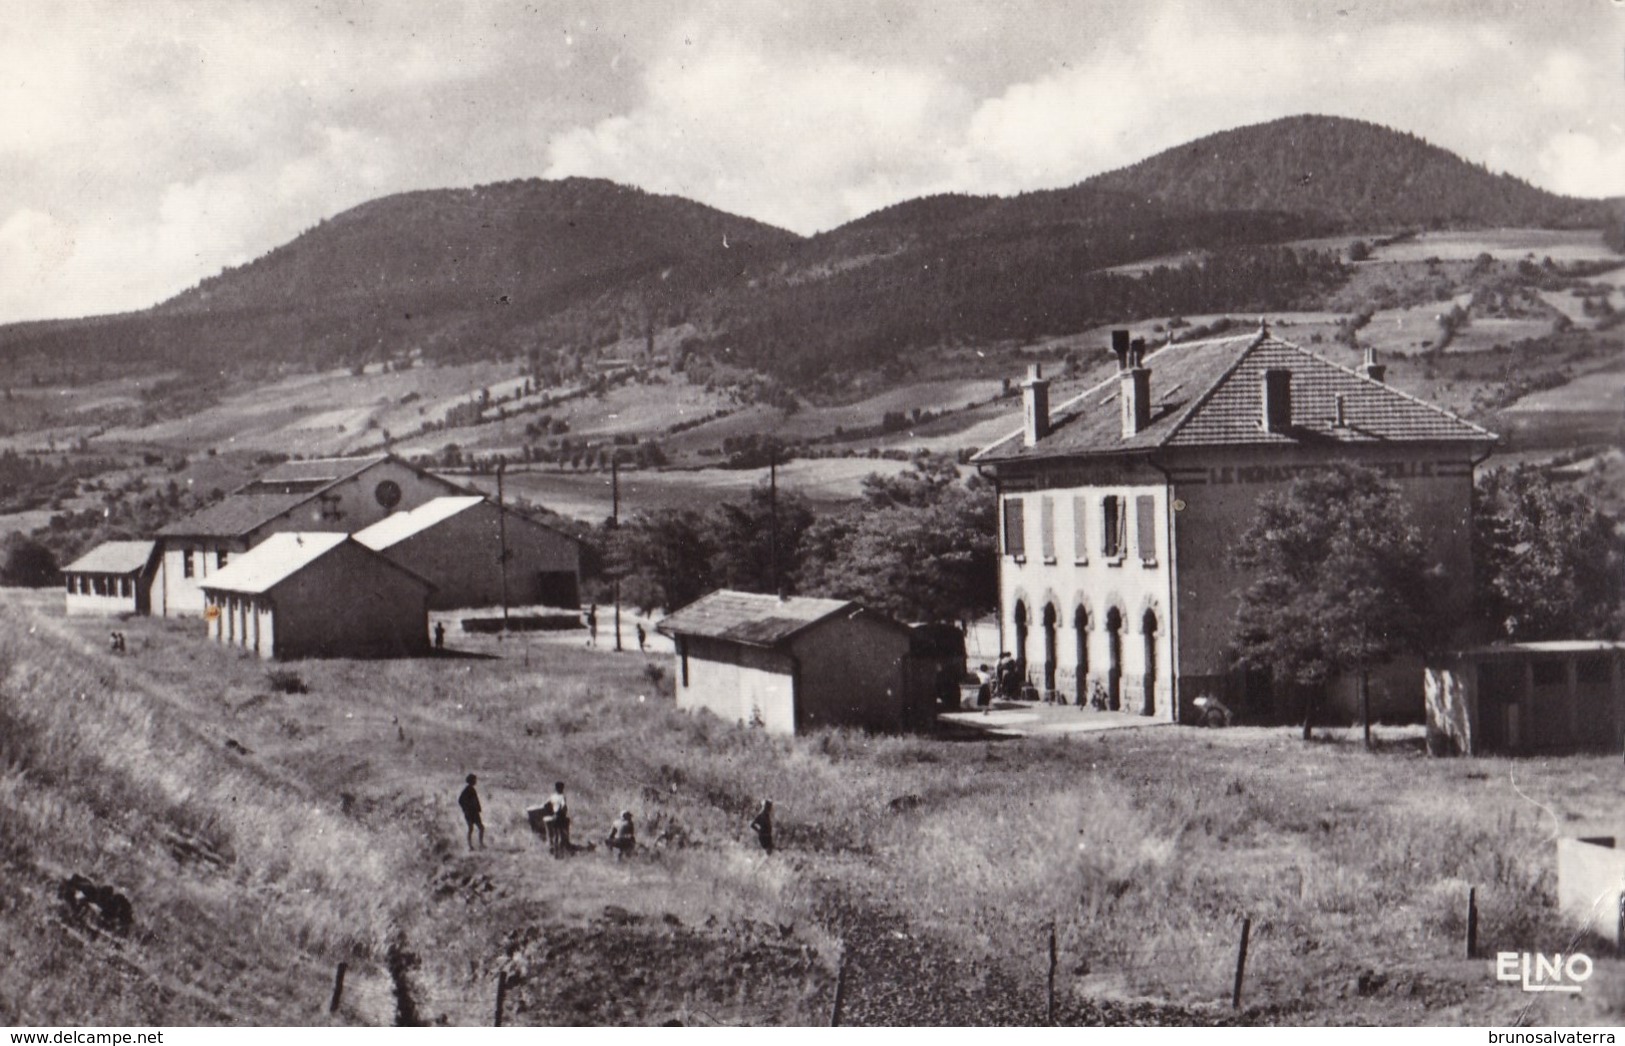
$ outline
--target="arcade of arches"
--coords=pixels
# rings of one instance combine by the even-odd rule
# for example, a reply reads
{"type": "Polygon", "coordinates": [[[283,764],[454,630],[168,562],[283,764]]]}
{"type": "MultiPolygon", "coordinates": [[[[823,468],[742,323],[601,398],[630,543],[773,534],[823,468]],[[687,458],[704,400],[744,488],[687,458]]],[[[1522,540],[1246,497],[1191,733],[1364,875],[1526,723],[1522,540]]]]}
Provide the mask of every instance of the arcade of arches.
{"type": "Polygon", "coordinates": [[[1148,608],[1135,619],[1113,604],[1097,619],[1084,599],[1074,600],[1070,613],[1064,613],[1055,601],[1046,601],[1034,612],[1023,597],[1013,602],[1010,652],[1019,664],[1029,699],[1156,715],[1158,686],[1167,676],[1158,641],[1163,629],[1155,608],[1148,608]]]}

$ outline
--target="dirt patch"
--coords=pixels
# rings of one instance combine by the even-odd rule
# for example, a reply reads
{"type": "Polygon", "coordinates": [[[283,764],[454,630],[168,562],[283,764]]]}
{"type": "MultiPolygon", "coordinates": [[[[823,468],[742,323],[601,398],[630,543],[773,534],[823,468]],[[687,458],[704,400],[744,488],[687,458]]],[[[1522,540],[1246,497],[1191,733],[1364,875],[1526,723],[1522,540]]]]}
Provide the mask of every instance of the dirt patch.
{"type": "Polygon", "coordinates": [[[655,921],[612,907],[585,926],[546,925],[514,931],[503,944],[510,973],[509,1022],[516,1025],[657,1025],[675,1021],[684,1024],[821,1024],[819,999],[828,999],[833,979],[814,949],[796,939],[792,929],[745,920],[713,921],[698,927],[687,926],[670,914],[655,921]]]}

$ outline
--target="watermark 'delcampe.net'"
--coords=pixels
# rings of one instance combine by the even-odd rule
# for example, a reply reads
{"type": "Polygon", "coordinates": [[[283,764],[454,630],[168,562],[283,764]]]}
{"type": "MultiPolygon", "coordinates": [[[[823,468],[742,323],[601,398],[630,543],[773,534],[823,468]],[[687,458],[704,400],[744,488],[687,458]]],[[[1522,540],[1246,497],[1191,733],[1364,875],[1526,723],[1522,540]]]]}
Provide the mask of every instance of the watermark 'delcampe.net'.
{"type": "Polygon", "coordinates": [[[1494,964],[1496,980],[1503,982],[1519,983],[1524,992],[1553,992],[1580,993],[1582,984],[1593,975],[1593,962],[1587,954],[1576,952],[1568,955],[1519,952],[1498,952],[1494,964]]]}

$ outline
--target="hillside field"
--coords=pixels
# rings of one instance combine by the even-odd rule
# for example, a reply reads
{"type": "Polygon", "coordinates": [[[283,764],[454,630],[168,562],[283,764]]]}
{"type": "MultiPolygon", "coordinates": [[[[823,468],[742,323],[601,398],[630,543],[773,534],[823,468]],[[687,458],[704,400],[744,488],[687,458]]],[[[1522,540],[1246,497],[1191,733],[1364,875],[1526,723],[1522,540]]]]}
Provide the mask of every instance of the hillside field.
{"type": "Polygon", "coordinates": [[[1597,969],[1581,996],[1529,996],[1494,981],[1489,959],[1462,955],[1466,893],[1478,888],[1482,949],[1570,949],[1572,932],[1555,914],[1553,836],[1616,818],[1622,797],[1617,758],[1430,760],[1411,731],[1383,731],[1374,753],[1340,730],[1303,744],[1288,729],[1133,729],[1057,738],[882,737],[839,731],[786,740],[672,709],[663,658],[453,636],[454,656],[391,662],[309,661],[274,667],[204,641],[199,621],[125,620],[129,654],[106,653],[107,621],[62,618],[58,593],[4,590],[0,602],[0,1021],[8,1024],[390,1024],[399,1014],[462,1026],[489,1023],[498,973],[509,973],[508,1023],[811,1024],[827,1020],[841,954],[848,965],[845,1023],[1030,1024],[1042,1021],[1048,927],[1058,931],[1058,1020],[1065,1023],[1615,1024],[1625,1015],[1625,965],[1590,945],[1597,969]],[[553,861],[524,821],[557,778],[568,782],[578,844],[597,842],[618,809],[634,812],[643,849],[620,865],[598,848],[553,861]],[[75,872],[114,886],[131,899],[134,923],[125,935],[73,917],[57,898],[57,883],[75,872]],[[467,772],[478,773],[486,807],[487,849],[469,853],[454,799],[467,772]],[[759,797],[776,798],[779,853],[762,856],[745,826],[759,797]],[[1243,1010],[1228,1007],[1241,917],[1253,919],[1243,1010]],[[342,1005],[326,1012],[336,963],[350,964],[342,1005]]]}

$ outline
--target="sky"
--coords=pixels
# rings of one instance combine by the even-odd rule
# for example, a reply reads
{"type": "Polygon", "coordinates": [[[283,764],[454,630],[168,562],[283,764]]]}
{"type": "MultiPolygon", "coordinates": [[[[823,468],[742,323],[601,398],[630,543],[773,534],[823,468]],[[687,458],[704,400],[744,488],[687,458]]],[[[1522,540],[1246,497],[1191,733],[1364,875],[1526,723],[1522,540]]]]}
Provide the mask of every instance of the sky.
{"type": "Polygon", "coordinates": [[[1355,117],[1395,127],[1552,191],[1585,196],[1625,195],[1625,0],[1295,0],[1050,0],[779,0],[551,0],[541,3],[425,0],[7,0],[0,30],[0,322],[142,309],[282,244],[330,216],[383,194],[536,177],[594,176],[686,197],[806,234],[828,229],[900,200],[941,192],[1006,194],[1068,185],[1215,131],[1303,112],[1355,117]]]}

